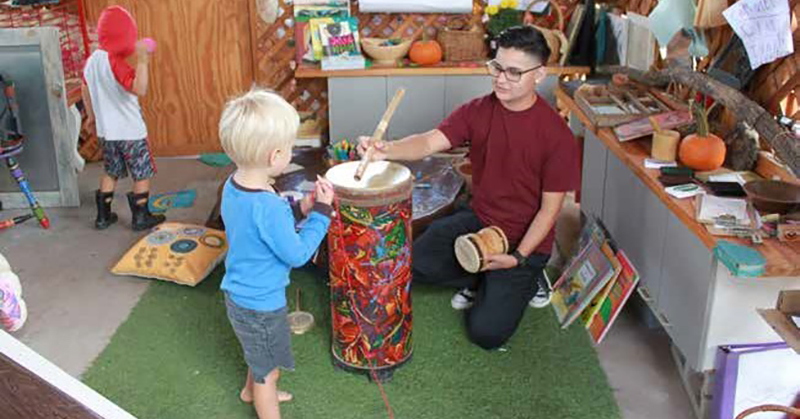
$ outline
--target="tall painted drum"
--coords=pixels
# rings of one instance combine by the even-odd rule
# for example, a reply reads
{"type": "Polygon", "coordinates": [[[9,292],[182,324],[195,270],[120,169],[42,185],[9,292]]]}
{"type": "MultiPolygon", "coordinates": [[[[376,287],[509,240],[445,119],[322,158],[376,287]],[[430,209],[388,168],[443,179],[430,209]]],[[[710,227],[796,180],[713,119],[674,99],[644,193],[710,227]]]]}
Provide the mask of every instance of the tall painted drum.
{"type": "Polygon", "coordinates": [[[413,181],[410,170],[402,165],[383,161],[371,163],[360,181],[353,179],[359,162],[350,162],[335,166],[326,173],[326,178],[334,184],[336,196],[336,214],[331,224],[328,237],[332,319],[332,352],[335,364],[345,370],[366,373],[375,370],[378,379],[390,378],[393,370],[409,360],[412,354],[412,309],[410,289],[411,280],[412,204],[413,181]]]}

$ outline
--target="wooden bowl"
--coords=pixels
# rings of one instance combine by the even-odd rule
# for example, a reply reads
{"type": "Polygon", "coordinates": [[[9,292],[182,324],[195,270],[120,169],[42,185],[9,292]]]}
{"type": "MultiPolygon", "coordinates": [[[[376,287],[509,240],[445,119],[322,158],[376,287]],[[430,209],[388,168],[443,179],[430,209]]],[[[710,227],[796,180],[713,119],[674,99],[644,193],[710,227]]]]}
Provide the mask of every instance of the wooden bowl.
{"type": "Polygon", "coordinates": [[[757,210],[764,214],[785,214],[800,209],[800,185],[790,183],[782,181],[767,180],[747,182],[744,186],[744,190],[757,210]]]}
{"type": "Polygon", "coordinates": [[[379,38],[362,38],[361,44],[364,51],[374,60],[376,64],[395,65],[399,59],[403,58],[408,52],[411,46],[413,40],[403,38],[399,44],[386,46],[382,45],[389,39],[379,38]]]}

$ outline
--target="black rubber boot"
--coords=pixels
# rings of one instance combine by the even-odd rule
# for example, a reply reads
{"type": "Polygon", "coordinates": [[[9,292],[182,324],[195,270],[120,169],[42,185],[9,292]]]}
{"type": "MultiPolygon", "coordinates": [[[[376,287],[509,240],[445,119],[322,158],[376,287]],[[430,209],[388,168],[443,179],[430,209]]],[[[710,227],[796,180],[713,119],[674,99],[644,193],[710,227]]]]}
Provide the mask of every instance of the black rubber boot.
{"type": "Polygon", "coordinates": [[[149,193],[135,194],[128,192],[127,196],[132,215],[132,229],[135,231],[140,231],[147,230],[165,221],[166,217],[163,215],[153,215],[149,210],[148,205],[149,193]]]}
{"type": "Polygon", "coordinates": [[[95,227],[99,230],[104,230],[119,220],[117,214],[111,211],[111,204],[113,200],[114,192],[104,193],[97,189],[96,194],[97,218],[96,216],[95,227]]]}

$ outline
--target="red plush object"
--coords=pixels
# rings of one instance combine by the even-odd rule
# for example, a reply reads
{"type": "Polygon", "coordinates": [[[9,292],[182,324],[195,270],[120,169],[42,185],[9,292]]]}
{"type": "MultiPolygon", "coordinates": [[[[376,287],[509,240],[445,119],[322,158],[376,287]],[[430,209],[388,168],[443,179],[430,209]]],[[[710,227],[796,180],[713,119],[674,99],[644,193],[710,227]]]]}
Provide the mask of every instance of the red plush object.
{"type": "Polygon", "coordinates": [[[98,24],[98,36],[100,48],[108,52],[109,54],[121,57],[128,57],[134,53],[138,35],[137,25],[132,16],[127,10],[119,6],[112,6],[105,9],[101,14],[98,24]]]}

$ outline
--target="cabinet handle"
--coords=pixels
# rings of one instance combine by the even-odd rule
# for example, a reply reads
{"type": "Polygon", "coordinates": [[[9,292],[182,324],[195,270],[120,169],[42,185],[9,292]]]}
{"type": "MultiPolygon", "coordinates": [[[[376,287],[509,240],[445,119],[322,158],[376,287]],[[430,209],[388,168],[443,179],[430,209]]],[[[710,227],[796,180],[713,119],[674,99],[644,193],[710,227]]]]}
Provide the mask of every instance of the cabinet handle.
{"type": "Polygon", "coordinates": [[[654,299],[650,296],[649,292],[644,286],[640,285],[637,289],[637,291],[642,299],[647,303],[649,304],[654,302],[654,299]]]}
{"type": "Polygon", "coordinates": [[[672,325],[664,314],[660,312],[657,312],[657,315],[663,327],[666,329],[672,328],[672,325]]]}

